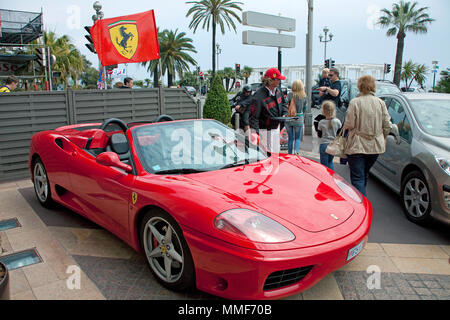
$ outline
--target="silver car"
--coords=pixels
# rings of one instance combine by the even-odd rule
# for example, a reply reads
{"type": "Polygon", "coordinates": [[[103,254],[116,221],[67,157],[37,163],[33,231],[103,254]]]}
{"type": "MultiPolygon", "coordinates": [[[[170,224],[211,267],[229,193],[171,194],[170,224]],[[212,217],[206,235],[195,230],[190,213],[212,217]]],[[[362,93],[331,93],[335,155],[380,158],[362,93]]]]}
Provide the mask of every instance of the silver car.
{"type": "Polygon", "coordinates": [[[385,94],[380,96],[386,103],[393,124],[397,126],[399,137],[389,136],[387,140],[386,152],[380,156],[370,171],[384,183],[400,195],[401,202],[407,218],[416,223],[427,223],[433,217],[445,223],[450,224],[450,94],[419,93],[407,94],[385,94]]]}

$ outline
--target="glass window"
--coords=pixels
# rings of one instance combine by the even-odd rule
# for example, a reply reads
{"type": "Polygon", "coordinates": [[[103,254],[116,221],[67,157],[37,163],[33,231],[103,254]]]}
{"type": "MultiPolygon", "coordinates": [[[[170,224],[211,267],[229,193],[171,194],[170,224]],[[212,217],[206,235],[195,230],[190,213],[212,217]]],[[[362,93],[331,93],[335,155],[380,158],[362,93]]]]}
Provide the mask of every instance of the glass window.
{"type": "Polygon", "coordinates": [[[411,99],[410,104],[415,117],[421,128],[428,134],[441,137],[450,137],[450,99],[411,99]]]}
{"type": "Polygon", "coordinates": [[[398,125],[399,122],[404,120],[405,116],[405,112],[403,107],[399,100],[393,99],[389,105],[388,110],[392,120],[392,123],[398,125]]]}
{"type": "Polygon", "coordinates": [[[386,94],[390,94],[401,93],[401,90],[396,86],[383,83],[377,82],[376,87],[377,85],[376,95],[386,94]]]}
{"type": "Polygon", "coordinates": [[[245,140],[243,135],[216,121],[210,120],[194,120],[178,122],[167,122],[137,127],[133,132],[133,137],[139,158],[145,169],[150,173],[161,174],[171,171],[175,173],[185,172],[189,173],[218,170],[227,166],[240,165],[251,163],[266,159],[269,155],[259,147],[245,140]]]}
{"type": "Polygon", "coordinates": [[[397,124],[400,136],[410,143],[412,142],[412,135],[411,126],[409,121],[407,117],[405,115],[405,118],[397,124]]]}

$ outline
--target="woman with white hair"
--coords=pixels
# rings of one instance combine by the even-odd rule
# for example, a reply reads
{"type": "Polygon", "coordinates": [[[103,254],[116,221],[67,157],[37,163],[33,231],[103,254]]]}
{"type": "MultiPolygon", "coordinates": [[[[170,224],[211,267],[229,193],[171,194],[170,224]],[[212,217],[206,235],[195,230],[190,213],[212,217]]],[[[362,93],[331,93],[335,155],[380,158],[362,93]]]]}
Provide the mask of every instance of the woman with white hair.
{"type": "Polygon", "coordinates": [[[379,98],[375,96],[376,88],[376,80],[371,76],[367,75],[359,78],[357,85],[360,93],[356,98],[352,99],[349,105],[343,129],[349,130],[345,153],[347,156],[350,172],[351,184],[365,196],[368,179],[369,171],[376,161],[379,155],[385,152],[386,146],[386,139],[391,129],[392,125],[388,111],[385,102],[379,98]]]}

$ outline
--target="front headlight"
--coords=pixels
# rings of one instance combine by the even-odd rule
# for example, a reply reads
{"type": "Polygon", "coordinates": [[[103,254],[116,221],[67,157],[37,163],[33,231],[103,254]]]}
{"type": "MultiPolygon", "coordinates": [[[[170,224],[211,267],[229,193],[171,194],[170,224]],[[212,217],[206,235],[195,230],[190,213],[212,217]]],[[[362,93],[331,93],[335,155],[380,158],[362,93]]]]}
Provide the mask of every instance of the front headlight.
{"type": "Polygon", "coordinates": [[[441,158],[437,158],[436,156],[436,160],[441,168],[449,175],[450,175],[450,161],[447,159],[441,158]]]}
{"type": "Polygon", "coordinates": [[[359,203],[362,203],[363,199],[362,194],[355,188],[344,179],[336,173],[333,176],[333,178],[338,187],[351,198],[355,201],[359,203]]]}
{"type": "Polygon", "coordinates": [[[289,230],[279,223],[255,211],[244,209],[231,209],[220,214],[214,219],[214,224],[217,229],[230,235],[239,238],[243,240],[248,241],[272,244],[293,241],[295,238],[294,234],[289,230]]]}

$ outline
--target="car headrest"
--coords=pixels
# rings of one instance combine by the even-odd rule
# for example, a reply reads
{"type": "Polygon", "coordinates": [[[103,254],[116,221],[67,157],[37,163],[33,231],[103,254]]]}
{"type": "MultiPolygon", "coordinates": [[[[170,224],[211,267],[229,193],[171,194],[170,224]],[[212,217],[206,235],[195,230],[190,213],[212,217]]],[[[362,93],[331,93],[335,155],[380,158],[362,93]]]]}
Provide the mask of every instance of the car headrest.
{"type": "Polygon", "coordinates": [[[113,134],[110,139],[112,139],[110,141],[111,149],[118,154],[123,154],[128,152],[129,150],[129,145],[127,140],[124,134],[119,133],[117,134],[113,134]]]}

